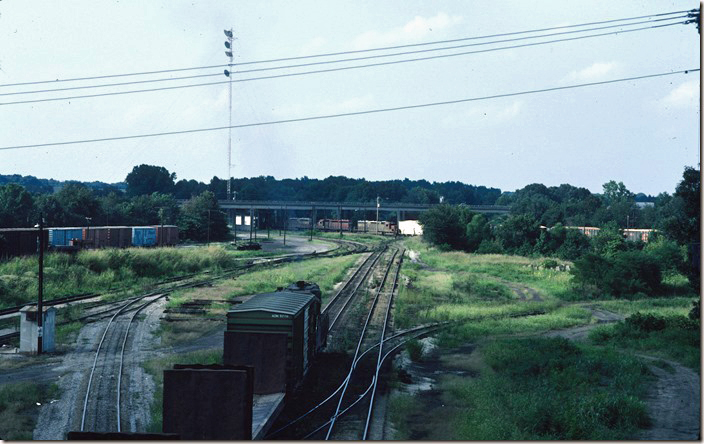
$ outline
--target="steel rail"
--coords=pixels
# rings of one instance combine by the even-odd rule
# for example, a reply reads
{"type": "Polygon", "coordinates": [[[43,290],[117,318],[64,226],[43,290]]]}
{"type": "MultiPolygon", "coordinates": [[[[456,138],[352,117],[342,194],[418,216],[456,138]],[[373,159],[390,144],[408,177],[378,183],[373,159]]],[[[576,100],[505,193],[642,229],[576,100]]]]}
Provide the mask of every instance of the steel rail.
{"type": "MultiPolygon", "coordinates": [[[[353,359],[353,363],[349,372],[350,376],[354,372],[356,365],[356,360],[363,342],[365,334],[377,303],[381,290],[383,287],[391,267],[398,251],[396,249],[386,269],[381,283],[377,290],[376,294],[362,329],[353,359]]],[[[351,378],[348,378],[343,388],[335,413],[332,418],[325,439],[329,441],[337,416],[339,415],[342,402],[351,378]]]]}
{"type": "Polygon", "coordinates": [[[120,413],[121,409],[121,381],[124,364],[124,356],[128,337],[131,325],[138,314],[145,308],[162,298],[167,296],[167,292],[140,306],[133,314],[128,324],[122,345],[120,356],[119,372],[117,382],[117,431],[121,433],[121,417],[120,413]]]}
{"type": "MultiPolygon", "coordinates": [[[[375,381],[372,381],[365,392],[361,395],[351,404],[340,412],[336,417],[340,417],[345,414],[362,400],[371,389],[375,381]]],[[[416,338],[428,333],[430,330],[427,332],[423,332],[418,334],[398,344],[390,350],[385,354],[381,361],[382,364],[390,355],[396,352],[401,346],[406,344],[409,341],[416,338]]],[[[316,429],[312,432],[302,438],[304,440],[314,435],[325,427],[332,422],[334,418],[331,418],[325,423],[316,429]]],[[[368,350],[371,350],[377,346],[374,346],[368,350]]]]}
{"type": "MultiPolygon", "coordinates": [[[[349,373],[345,380],[339,385],[337,389],[330,394],[326,399],[320,402],[314,407],[303,414],[274,431],[268,433],[265,439],[267,439],[279,433],[311,414],[332,399],[342,388],[349,377],[349,373]]],[[[416,332],[420,330],[425,330],[413,337],[418,337],[433,331],[445,325],[444,323],[434,323],[436,324],[423,325],[411,328],[397,333],[383,340],[384,343],[405,335],[416,332]]],[[[377,343],[364,351],[357,359],[356,364],[368,353],[369,353],[380,345],[377,343]]]]}
{"type": "MultiPolygon", "coordinates": [[[[368,259],[374,256],[374,258],[369,266],[357,284],[351,292],[349,297],[342,306],[333,319],[329,324],[328,331],[332,330],[340,317],[350,303],[361,285],[367,278],[369,274],[385,251],[385,249],[376,253],[376,256],[370,255],[368,259]]],[[[365,267],[368,261],[365,261],[357,270],[353,276],[353,278],[365,267]]],[[[332,301],[326,306],[326,313],[329,306],[330,308],[332,301]]],[[[333,298],[337,299],[341,293],[341,291],[333,298]]]]}
{"type": "Polygon", "coordinates": [[[404,250],[401,250],[400,257],[391,289],[389,301],[385,315],[385,316],[379,342],[379,350],[375,374],[373,380],[373,387],[363,434],[362,440],[367,440],[368,431],[373,411],[374,401],[376,390],[377,388],[383,350],[383,345],[392,305],[393,301],[394,292],[396,289],[399,274],[402,266],[404,250]]]}
{"type": "Polygon", "coordinates": [[[140,299],[135,299],[122,306],[111,318],[106,327],[97,348],[95,357],[93,365],[90,374],[84,402],[80,431],[84,431],[85,421],[87,410],[88,402],[93,378],[97,364],[97,359],[98,361],[100,351],[108,331],[116,316],[117,316],[130,306],[140,299]]]}

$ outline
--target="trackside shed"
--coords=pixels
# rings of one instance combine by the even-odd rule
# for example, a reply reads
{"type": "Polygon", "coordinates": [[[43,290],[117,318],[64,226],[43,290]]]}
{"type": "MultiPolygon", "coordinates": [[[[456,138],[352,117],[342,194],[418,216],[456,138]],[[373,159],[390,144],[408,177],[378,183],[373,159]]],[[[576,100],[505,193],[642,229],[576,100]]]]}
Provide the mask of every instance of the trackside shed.
{"type": "MultiPolygon", "coordinates": [[[[235,332],[241,335],[282,334],[287,334],[286,357],[286,378],[288,387],[293,388],[299,383],[307,372],[316,351],[316,332],[320,309],[319,299],[310,293],[304,292],[279,291],[270,293],[258,294],[246,301],[232,308],[227,315],[227,332],[235,332]]],[[[262,353],[261,349],[249,351],[253,354],[262,353]]]]}

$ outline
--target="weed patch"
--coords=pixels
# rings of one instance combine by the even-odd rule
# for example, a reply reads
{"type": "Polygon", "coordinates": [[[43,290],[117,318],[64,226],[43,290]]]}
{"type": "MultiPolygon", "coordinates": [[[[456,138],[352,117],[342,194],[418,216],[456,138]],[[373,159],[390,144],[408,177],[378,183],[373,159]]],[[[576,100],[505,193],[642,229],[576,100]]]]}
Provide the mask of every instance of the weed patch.
{"type": "Polygon", "coordinates": [[[22,383],[6,384],[0,387],[0,437],[4,440],[18,440],[27,441],[31,440],[36,421],[36,417],[41,404],[48,402],[58,394],[58,386],[54,384],[40,384],[28,382],[20,382],[22,383]]]}
{"type": "Polygon", "coordinates": [[[638,428],[646,427],[649,423],[644,403],[638,399],[644,392],[644,379],[648,375],[647,368],[634,359],[624,357],[613,351],[575,345],[564,339],[533,338],[529,339],[495,341],[485,346],[482,352],[491,371],[482,373],[482,377],[466,381],[455,380],[446,388],[452,397],[468,407],[450,419],[456,434],[450,439],[479,440],[601,440],[626,439],[633,436],[638,428]]]}
{"type": "Polygon", "coordinates": [[[662,316],[637,313],[628,317],[625,321],[612,325],[598,327],[591,332],[589,337],[595,344],[604,345],[639,351],[679,362],[689,367],[700,373],[701,335],[699,321],[690,319],[685,316],[662,316]]]}

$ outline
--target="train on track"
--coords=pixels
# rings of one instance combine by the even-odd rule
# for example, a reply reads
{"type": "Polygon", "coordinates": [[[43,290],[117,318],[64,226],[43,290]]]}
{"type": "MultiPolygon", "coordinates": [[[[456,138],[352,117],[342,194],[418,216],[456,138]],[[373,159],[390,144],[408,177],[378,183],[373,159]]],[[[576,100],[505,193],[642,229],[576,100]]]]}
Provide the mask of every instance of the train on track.
{"type": "MultiPolygon", "coordinates": [[[[84,227],[51,227],[43,230],[45,251],[76,251],[82,249],[141,247],[174,246],[179,243],[179,228],[174,225],[154,225],[152,226],[106,226],[84,227]]],[[[37,254],[39,247],[39,230],[35,228],[0,228],[0,258],[37,254]]]]}
{"type": "Polygon", "coordinates": [[[251,298],[229,310],[227,314],[227,327],[224,344],[224,364],[243,365],[253,365],[255,369],[255,392],[267,392],[272,393],[289,390],[298,386],[307,373],[315,356],[325,347],[327,339],[328,315],[321,313],[322,295],[318,284],[302,281],[298,281],[285,288],[279,288],[269,293],[255,294],[251,298]]]}
{"type": "MultiPolygon", "coordinates": [[[[348,232],[362,232],[375,234],[390,235],[397,234],[398,225],[394,222],[383,221],[363,220],[352,221],[347,219],[319,219],[315,225],[315,229],[319,231],[331,231],[335,232],[339,231],[348,232]]],[[[287,228],[293,230],[310,230],[312,226],[310,218],[289,218],[287,228]]]]}

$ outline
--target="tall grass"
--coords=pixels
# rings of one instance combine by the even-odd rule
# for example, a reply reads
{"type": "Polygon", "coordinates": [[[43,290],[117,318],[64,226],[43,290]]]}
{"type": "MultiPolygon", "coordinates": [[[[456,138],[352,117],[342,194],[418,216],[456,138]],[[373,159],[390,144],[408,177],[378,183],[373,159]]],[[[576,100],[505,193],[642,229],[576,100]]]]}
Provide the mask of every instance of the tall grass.
{"type": "Polygon", "coordinates": [[[591,332],[589,338],[596,344],[634,350],[656,356],[677,361],[693,369],[699,373],[701,369],[701,334],[699,321],[680,315],[661,315],[637,313],[628,317],[625,321],[612,325],[598,327],[591,332]]]}
{"type": "Polygon", "coordinates": [[[36,423],[36,416],[41,405],[57,396],[59,390],[57,384],[42,384],[30,382],[4,384],[0,388],[0,438],[4,440],[18,440],[27,441],[31,440],[36,423]]]}
{"type": "MultiPolygon", "coordinates": [[[[165,278],[208,270],[217,270],[235,267],[238,258],[255,256],[261,252],[243,251],[231,251],[221,246],[213,246],[205,248],[106,249],[102,250],[85,250],[73,255],[62,253],[50,253],[45,255],[44,268],[44,296],[46,300],[69,295],[92,292],[101,292],[120,287],[143,286],[165,278]]],[[[36,258],[16,258],[0,263],[0,308],[23,304],[36,299],[38,284],[38,267],[36,258]]]]}
{"type": "Polygon", "coordinates": [[[468,407],[450,419],[449,423],[456,434],[450,439],[473,440],[608,440],[633,438],[638,428],[647,427],[649,422],[644,403],[638,399],[645,393],[648,372],[646,367],[633,358],[626,358],[611,350],[602,350],[576,345],[564,339],[533,338],[529,339],[495,341],[485,346],[482,352],[491,370],[482,374],[480,378],[467,380],[454,380],[445,388],[456,401],[468,407]]]}

